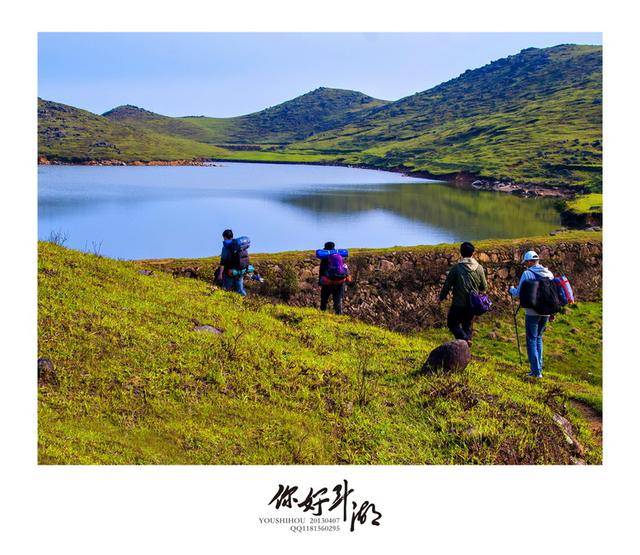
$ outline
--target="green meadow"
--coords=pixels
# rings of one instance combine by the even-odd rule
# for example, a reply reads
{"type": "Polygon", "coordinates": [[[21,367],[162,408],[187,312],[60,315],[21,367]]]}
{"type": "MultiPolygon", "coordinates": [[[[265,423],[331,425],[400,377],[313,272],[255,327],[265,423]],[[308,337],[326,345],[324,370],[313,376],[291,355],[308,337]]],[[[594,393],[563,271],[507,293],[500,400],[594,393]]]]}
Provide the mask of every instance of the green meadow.
{"type": "Polygon", "coordinates": [[[175,278],[165,272],[141,273],[140,265],[77,252],[49,243],[39,243],[38,352],[53,362],[55,372],[38,386],[38,459],[41,464],[530,464],[602,463],[602,449],[598,422],[602,411],[601,376],[601,303],[580,303],[552,323],[546,341],[547,371],[542,382],[524,379],[525,368],[519,365],[512,323],[507,314],[483,318],[476,336],[473,361],[462,373],[425,375],[419,372],[428,352],[448,336],[444,330],[434,329],[406,336],[309,308],[294,308],[223,292],[200,280],[175,278]],[[568,440],[558,423],[559,416],[571,423],[574,444],[568,440]]]}

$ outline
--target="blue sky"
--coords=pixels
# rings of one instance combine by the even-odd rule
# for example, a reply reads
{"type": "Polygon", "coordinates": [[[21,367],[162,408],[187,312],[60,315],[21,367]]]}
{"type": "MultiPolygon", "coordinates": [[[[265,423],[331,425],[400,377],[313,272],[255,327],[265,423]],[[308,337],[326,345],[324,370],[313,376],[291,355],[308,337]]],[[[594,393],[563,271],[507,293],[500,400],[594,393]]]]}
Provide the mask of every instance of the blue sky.
{"type": "Polygon", "coordinates": [[[464,72],[529,47],[546,47],[563,43],[602,44],[601,33],[245,33],[40,33],[38,52],[38,95],[43,98],[58,101],[99,113],[121,104],[133,104],[166,115],[204,115],[225,117],[253,112],[282,102],[321,86],[358,90],[375,97],[393,100],[427,89],[464,72]]]}

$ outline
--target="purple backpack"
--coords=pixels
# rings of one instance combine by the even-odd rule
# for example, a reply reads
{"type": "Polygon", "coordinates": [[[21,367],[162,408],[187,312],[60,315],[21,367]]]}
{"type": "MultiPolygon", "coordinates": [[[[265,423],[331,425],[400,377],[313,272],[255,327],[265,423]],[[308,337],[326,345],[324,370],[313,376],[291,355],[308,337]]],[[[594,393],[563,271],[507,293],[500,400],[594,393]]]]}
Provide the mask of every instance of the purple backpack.
{"type": "Polygon", "coordinates": [[[481,315],[485,313],[491,309],[493,303],[489,298],[487,294],[474,291],[469,293],[469,302],[472,313],[477,316],[481,315]]]}
{"type": "Polygon", "coordinates": [[[333,281],[338,280],[342,280],[346,279],[349,274],[348,268],[345,264],[342,255],[335,253],[328,256],[328,264],[327,275],[329,279],[333,281]]]}

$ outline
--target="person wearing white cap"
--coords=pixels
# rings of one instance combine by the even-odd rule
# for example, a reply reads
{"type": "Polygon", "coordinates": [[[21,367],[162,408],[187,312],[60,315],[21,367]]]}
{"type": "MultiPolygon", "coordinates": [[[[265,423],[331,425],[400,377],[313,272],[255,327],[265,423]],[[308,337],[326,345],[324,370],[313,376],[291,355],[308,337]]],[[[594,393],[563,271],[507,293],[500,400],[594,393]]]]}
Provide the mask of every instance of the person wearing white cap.
{"type": "MultiPolygon", "coordinates": [[[[541,378],[543,369],[543,342],[542,337],[549,320],[549,315],[538,314],[534,309],[529,308],[525,308],[525,321],[527,352],[530,366],[529,377],[541,378]]],[[[535,251],[531,250],[525,253],[523,257],[523,262],[526,268],[522,275],[517,287],[510,287],[509,292],[514,297],[518,297],[520,293],[520,289],[523,283],[528,280],[537,280],[543,278],[553,279],[553,273],[540,263],[539,255],[535,251]]]]}

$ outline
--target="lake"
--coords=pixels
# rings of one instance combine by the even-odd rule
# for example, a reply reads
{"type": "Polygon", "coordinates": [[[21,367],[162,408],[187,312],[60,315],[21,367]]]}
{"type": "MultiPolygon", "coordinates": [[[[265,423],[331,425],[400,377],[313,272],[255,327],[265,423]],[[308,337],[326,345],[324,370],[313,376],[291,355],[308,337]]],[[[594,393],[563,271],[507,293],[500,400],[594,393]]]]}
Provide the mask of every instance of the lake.
{"type": "Polygon", "coordinates": [[[432,244],[489,238],[509,238],[545,234],[559,226],[559,215],[550,199],[525,199],[506,194],[462,189],[440,182],[408,177],[395,173],[343,167],[278,164],[221,163],[217,166],[126,166],[38,166],[38,237],[45,241],[56,231],[67,237],[64,246],[124,259],[210,256],[219,253],[222,229],[232,228],[237,235],[249,235],[252,241],[252,252],[272,252],[316,249],[331,240],[341,247],[383,247],[403,245],[432,244]]]}

